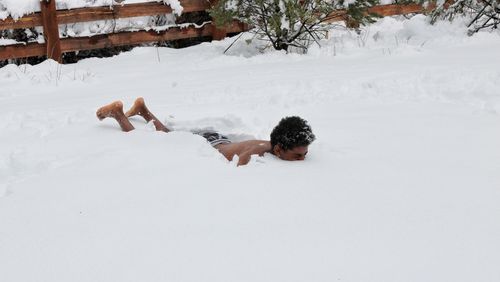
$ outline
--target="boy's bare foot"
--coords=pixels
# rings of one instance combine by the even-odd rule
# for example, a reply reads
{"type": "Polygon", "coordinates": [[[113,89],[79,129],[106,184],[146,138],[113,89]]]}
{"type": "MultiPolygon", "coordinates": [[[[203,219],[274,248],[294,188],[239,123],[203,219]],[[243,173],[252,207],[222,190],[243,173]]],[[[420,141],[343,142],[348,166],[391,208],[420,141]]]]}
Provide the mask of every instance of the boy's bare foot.
{"type": "Polygon", "coordinates": [[[108,117],[112,117],[115,118],[119,116],[121,114],[123,114],[123,103],[120,101],[116,101],[102,107],[97,110],[96,115],[100,121],[108,117]]]}
{"type": "Polygon", "coordinates": [[[133,126],[123,112],[123,103],[120,101],[115,101],[115,102],[100,108],[97,110],[96,115],[99,120],[102,120],[109,117],[114,118],[119,124],[122,130],[126,132],[133,130],[134,128],[133,126]]]}
{"type": "Polygon", "coordinates": [[[137,115],[139,115],[144,118],[147,123],[148,121],[148,123],[152,121],[155,126],[156,130],[159,131],[169,132],[170,130],[166,128],[166,126],[157,119],[149,110],[146,106],[143,98],[139,96],[135,101],[132,107],[124,115],[125,118],[131,117],[137,115]]]}
{"type": "Polygon", "coordinates": [[[136,115],[140,115],[142,116],[149,111],[146,106],[143,98],[141,97],[140,97],[135,100],[133,105],[125,114],[126,117],[131,117],[136,115]]]}

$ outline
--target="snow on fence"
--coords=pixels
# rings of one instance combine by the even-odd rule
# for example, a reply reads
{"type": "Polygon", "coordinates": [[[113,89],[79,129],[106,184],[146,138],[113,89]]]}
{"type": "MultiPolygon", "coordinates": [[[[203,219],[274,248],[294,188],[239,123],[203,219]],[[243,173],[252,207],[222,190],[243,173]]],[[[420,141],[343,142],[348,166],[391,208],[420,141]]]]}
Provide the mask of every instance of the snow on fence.
{"type": "MultiPolygon", "coordinates": [[[[0,46],[0,60],[38,56],[45,56],[61,62],[62,53],[75,51],[96,49],[138,44],[209,36],[216,40],[223,39],[229,33],[236,33],[248,30],[246,25],[236,21],[223,29],[216,28],[211,22],[200,26],[193,25],[172,27],[165,30],[148,30],[110,33],[84,37],[77,37],[59,38],[59,24],[65,24],[117,19],[168,14],[174,12],[171,7],[162,3],[154,2],[98,7],[79,8],[70,10],[57,10],[55,0],[40,1],[40,12],[14,19],[10,17],[0,21],[0,30],[17,29],[42,26],[45,43],[15,44],[0,46]]],[[[389,16],[429,11],[432,7],[425,8],[417,4],[401,5],[393,4],[372,7],[369,11],[383,16],[389,16]]],[[[184,13],[204,11],[209,9],[214,0],[180,0],[184,13]]],[[[340,10],[331,15],[330,22],[345,20],[345,11],[340,10]]]]}

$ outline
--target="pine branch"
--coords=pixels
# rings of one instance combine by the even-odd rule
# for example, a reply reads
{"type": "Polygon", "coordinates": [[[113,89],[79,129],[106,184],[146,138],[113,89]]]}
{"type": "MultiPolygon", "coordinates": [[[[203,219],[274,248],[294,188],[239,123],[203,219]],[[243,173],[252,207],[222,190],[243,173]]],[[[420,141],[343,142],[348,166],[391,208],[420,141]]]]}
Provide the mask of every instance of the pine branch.
{"type": "Polygon", "coordinates": [[[480,12],[478,12],[478,13],[474,19],[469,23],[467,27],[469,28],[472,24],[476,22],[482,15],[484,11],[487,7],[486,4],[480,12]]]}

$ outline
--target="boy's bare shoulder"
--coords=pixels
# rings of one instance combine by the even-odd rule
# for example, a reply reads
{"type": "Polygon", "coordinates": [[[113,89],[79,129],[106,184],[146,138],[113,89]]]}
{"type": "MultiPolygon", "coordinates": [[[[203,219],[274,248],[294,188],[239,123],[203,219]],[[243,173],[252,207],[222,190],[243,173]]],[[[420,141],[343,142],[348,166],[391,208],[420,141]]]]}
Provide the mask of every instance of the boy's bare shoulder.
{"type": "Polygon", "coordinates": [[[237,142],[239,143],[251,146],[267,146],[269,145],[270,147],[270,141],[262,140],[245,140],[247,141],[237,142]]]}
{"type": "Polygon", "coordinates": [[[251,154],[257,154],[262,155],[267,152],[270,152],[271,150],[271,145],[269,141],[261,140],[248,140],[247,146],[246,150],[251,154]]]}

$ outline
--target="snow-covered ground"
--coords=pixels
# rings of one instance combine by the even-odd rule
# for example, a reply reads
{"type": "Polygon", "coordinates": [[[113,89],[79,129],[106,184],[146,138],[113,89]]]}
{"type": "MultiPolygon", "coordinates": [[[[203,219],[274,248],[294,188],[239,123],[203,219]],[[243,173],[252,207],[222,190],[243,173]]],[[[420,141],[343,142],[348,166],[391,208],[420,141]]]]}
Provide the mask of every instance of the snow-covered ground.
{"type": "Polygon", "coordinates": [[[308,55],[286,54],[268,50],[261,55],[242,39],[226,54],[222,54],[233,38],[179,50],[142,48],[107,59],[90,59],[64,66],[48,61],[36,66],[6,66],[0,70],[0,282],[113,281],[266,281],[445,282],[499,282],[500,274],[500,34],[496,32],[467,37],[460,24],[428,26],[422,16],[405,21],[387,18],[366,29],[360,36],[340,30],[332,32],[322,48],[312,47],[308,55]],[[284,162],[270,155],[254,158],[248,166],[238,167],[223,158],[201,138],[184,130],[211,126],[237,140],[266,137],[282,116],[300,115],[309,121],[318,139],[310,147],[308,158],[302,162],[284,162]],[[97,121],[94,111],[100,106],[120,98],[128,108],[136,96],[143,96],[152,111],[176,131],[167,134],[154,131],[152,125],[134,118],[135,131],[123,134],[113,120],[97,121]]]}

